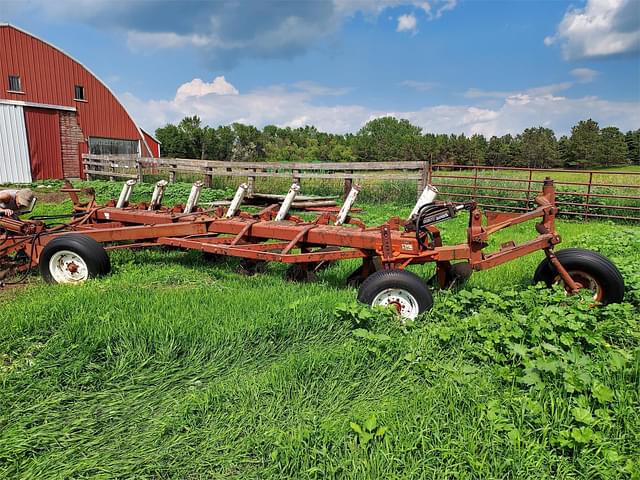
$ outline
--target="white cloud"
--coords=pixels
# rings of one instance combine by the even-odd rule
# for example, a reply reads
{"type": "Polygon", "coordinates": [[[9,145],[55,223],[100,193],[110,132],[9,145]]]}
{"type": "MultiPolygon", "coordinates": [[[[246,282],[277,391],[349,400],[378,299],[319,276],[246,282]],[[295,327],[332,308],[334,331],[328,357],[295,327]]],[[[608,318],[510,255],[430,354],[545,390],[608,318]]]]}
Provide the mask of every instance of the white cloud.
{"type": "Polygon", "coordinates": [[[574,68],[570,73],[576,78],[579,83],[589,83],[593,81],[599,74],[599,72],[595,70],[587,68],[574,68]]]}
{"type": "Polygon", "coordinates": [[[422,92],[431,90],[438,86],[438,82],[431,82],[411,80],[406,80],[401,82],[400,81],[400,85],[422,92]]]}
{"type": "Polygon", "coordinates": [[[169,122],[175,123],[186,116],[199,115],[205,124],[214,126],[238,122],[262,127],[268,124],[296,127],[312,125],[323,131],[340,133],[355,132],[371,119],[387,115],[405,118],[422,127],[426,132],[501,135],[508,133],[516,134],[528,127],[542,125],[552,128],[559,134],[565,134],[581,119],[592,118],[604,125],[615,125],[624,130],[636,128],[640,125],[640,102],[619,102],[603,100],[596,97],[569,98],[552,94],[548,86],[533,88],[519,92],[500,92],[499,103],[491,108],[476,104],[427,106],[409,111],[382,111],[355,104],[317,105],[315,99],[334,89],[312,84],[314,88],[301,89],[299,84],[291,86],[273,86],[241,93],[222,77],[218,77],[209,84],[197,79],[180,86],[174,98],[144,101],[128,93],[121,95],[121,99],[139,123],[150,132],[169,122]]]}
{"type": "Polygon", "coordinates": [[[400,32],[407,31],[411,32],[415,32],[417,27],[417,20],[414,14],[406,14],[398,17],[397,20],[397,26],[396,31],[400,32]]]}
{"type": "MultiPolygon", "coordinates": [[[[67,21],[72,17],[76,23],[88,24],[101,29],[109,29],[125,33],[130,50],[138,52],[162,49],[193,48],[215,69],[230,68],[243,58],[293,58],[334,35],[353,16],[360,14],[366,18],[375,19],[385,10],[392,7],[410,7],[425,13],[429,19],[439,18],[443,13],[457,6],[454,0],[330,0],[266,2],[262,0],[246,1],[200,1],[170,0],[152,1],[74,0],[31,0],[13,3],[12,11],[36,15],[44,15],[49,20],[67,21]]],[[[415,31],[417,20],[412,12],[404,16],[403,31],[415,31]]]]}
{"type": "Polygon", "coordinates": [[[437,10],[435,16],[436,18],[440,18],[443,14],[444,12],[453,10],[457,5],[457,0],[445,0],[443,4],[437,10]]]}
{"type": "Polygon", "coordinates": [[[182,84],[178,89],[176,95],[176,100],[183,100],[189,97],[199,97],[210,94],[221,95],[238,95],[239,93],[237,89],[231,84],[227,82],[224,76],[217,76],[211,83],[207,83],[198,78],[196,78],[189,82],[182,84]]]}
{"type": "Polygon", "coordinates": [[[470,98],[489,98],[504,99],[516,96],[526,95],[537,96],[554,94],[571,88],[575,82],[567,81],[563,82],[535,87],[520,91],[490,91],[474,88],[468,89],[465,93],[465,97],[470,98]]]}
{"type": "Polygon", "coordinates": [[[152,50],[178,48],[187,46],[200,47],[204,47],[211,43],[211,39],[207,38],[206,36],[193,34],[187,35],[182,35],[172,32],[149,32],[129,31],[127,34],[127,44],[132,51],[141,52],[152,50]]]}
{"type": "Polygon", "coordinates": [[[557,29],[555,34],[544,39],[545,45],[560,44],[565,58],[570,60],[586,58],[606,57],[624,54],[636,53],[640,51],[640,6],[637,0],[588,0],[585,8],[570,8],[565,14],[557,29]]]}

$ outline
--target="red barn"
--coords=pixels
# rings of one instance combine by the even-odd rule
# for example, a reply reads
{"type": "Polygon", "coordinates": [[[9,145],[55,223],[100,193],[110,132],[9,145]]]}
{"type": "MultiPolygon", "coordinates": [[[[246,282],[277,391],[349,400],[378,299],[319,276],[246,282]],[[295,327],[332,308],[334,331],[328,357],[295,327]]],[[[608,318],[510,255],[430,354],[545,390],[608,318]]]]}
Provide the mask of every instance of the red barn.
{"type": "Polygon", "coordinates": [[[55,179],[81,177],[82,173],[81,155],[88,152],[99,154],[136,154],[140,156],[159,157],[160,143],[140,128],[108,87],[82,64],[51,44],[11,25],[0,23],[0,183],[25,183],[40,179],[55,179]]]}

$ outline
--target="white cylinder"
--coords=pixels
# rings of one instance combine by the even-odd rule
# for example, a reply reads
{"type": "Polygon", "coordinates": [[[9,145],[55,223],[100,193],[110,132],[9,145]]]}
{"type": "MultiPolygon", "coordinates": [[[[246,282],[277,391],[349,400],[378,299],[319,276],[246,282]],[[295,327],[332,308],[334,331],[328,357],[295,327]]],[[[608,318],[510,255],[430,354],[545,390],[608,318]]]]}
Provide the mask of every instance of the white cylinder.
{"type": "Polygon", "coordinates": [[[148,209],[149,211],[158,209],[161,206],[165,188],[168,183],[166,180],[161,180],[156,183],[152,196],[151,202],[148,209]]]}
{"type": "Polygon", "coordinates": [[[133,187],[137,182],[135,179],[130,179],[125,182],[122,189],[117,203],[115,208],[122,208],[128,203],[133,187]]]}
{"type": "Polygon", "coordinates": [[[236,213],[241,204],[248,189],[248,183],[243,183],[239,185],[239,186],[225,215],[225,218],[232,218],[236,213]]]}
{"type": "Polygon", "coordinates": [[[360,185],[355,184],[351,189],[346,199],[337,216],[336,220],[335,225],[342,225],[346,219],[347,216],[361,189],[360,185]]]}
{"type": "Polygon", "coordinates": [[[200,181],[196,181],[193,185],[189,196],[183,213],[191,213],[193,209],[197,204],[203,184],[204,183],[200,181]]]}
{"type": "Polygon", "coordinates": [[[300,189],[300,187],[297,183],[293,183],[290,188],[275,218],[275,221],[282,221],[286,216],[296,196],[300,189]]]}
{"type": "Polygon", "coordinates": [[[409,218],[410,218],[417,214],[420,209],[425,205],[433,203],[435,201],[438,191],[434,186],[428,184],[423,191],[410,214],[409,218]]]}

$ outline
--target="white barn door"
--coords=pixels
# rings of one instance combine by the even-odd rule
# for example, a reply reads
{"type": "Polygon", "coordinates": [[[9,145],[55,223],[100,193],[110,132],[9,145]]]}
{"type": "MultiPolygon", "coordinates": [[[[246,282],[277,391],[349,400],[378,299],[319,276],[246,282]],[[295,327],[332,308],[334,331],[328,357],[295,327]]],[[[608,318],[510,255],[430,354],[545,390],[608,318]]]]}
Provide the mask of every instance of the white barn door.
{"type": "Polygon", "coordinates": [[[5,183],[30,183],[32,180],[28,145],[24,114],[22,106],[11,105],[7,104],[0,104],[0,184],[5,183]]]}

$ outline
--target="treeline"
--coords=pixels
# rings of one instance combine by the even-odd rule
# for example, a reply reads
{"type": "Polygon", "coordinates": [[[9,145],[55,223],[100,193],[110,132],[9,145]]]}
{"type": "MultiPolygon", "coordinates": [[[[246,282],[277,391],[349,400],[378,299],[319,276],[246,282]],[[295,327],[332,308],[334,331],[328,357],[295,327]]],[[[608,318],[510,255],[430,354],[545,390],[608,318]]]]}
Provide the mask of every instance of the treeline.
{"type": "Polygon", "coordinates": [[[624,133],[616,127],[609,126],[602,128],[593,120],[583,120],[573,127],[570,135],[557,138],[553,130],[543,127],[526,128],[521,134],[487,138],[478,134],[472,136],[423,133],[421,128],[406,120],[387,117],[371,120],[358,133],[341,135],[321,132],[311,126],[300,128],[282,128],[270,125],[260,129],[239,123],[215,128],[203,125],[198,116],[184,118],[178,125],[169,124],[156,130],[156,137],[162,144],[162,155],[166,157],[191,158],[234,161],[292,161],[305,162],[390,161],[394,162],[431,160],[435,162],[466,165],[477,164],[541,168],[561,167],[574,168],[590,168],[640,164],[640,129],[624,133]]]}

